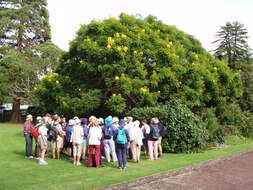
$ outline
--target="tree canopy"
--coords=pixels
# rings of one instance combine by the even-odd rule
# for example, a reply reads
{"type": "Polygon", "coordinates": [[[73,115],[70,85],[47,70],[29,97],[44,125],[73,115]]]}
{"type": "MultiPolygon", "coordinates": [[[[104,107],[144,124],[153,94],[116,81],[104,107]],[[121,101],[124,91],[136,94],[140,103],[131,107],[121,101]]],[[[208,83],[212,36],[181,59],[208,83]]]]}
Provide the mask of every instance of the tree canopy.
{"type": "Polygon", "coordinates": [[[37,83],[39,78],[44,74],[47,74],[54,66],[57,62],[61,53],[61,50],[49,41],[51,37],[48,19],[48,12],[46,8],[47,2],[46,0],[24,0],[20,1],[16,0],[2,0],[0,3],[0,82],[1,88],[0,92],[2,101],[9,100],[13,101],[12,121],[20,122],[20,102],[26,100],[34,100],[34,96],[31,96],[34,87],[37,83]]]}
{"type": "Polygon", "coordinates": [[[244,61],[250,58],[250,49],[247,42],[248,37],[248,33],[244,25],[236,21],[237,22],[227,22],[225,26],[221,26],[220,31],[218,31],[216,35],[217,39],[212,43],[217,43],[217,47],[214,51],[214,55],[218,58],[227,61],[231,66],[237,62],[244,61]]]}
{"type": "Polygon", "coordinates": [[[36,89],[39,98],[48,111],[54,112],[60,112],[67,115],[80,115],[85,113],[88,114],[99,110],[101,115],[108,112],[116,114],[122,114],[135,107],[153,106],[167,101],[173,99],[180,99],[192,108],[196,108],[206,106],[213,106],[228,101],[234,101],[237,97],[241,96],[241,90],[240,73],[233,73],[229,68],[225,62],[215,59],[201,46],[200,42],[190,35],[186,34],[175,27],[166,25],[153,16],[149,16],[143,19],[132,16],[122,13],[119,17],[119,19],[111,18],[101,21],[93,21],[87,25],[82,25],[79,30],[75,39],[70,42],[70,50],[63,57],[60,64],[57,68],[54,73],[45,77],[36,89]]]}

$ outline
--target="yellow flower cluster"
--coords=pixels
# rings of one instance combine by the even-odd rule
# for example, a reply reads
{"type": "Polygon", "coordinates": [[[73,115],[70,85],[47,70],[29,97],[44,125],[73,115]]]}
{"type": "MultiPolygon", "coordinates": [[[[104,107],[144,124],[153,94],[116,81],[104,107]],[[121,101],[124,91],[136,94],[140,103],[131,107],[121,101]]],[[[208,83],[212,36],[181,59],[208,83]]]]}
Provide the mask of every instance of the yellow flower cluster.
{"type": "Polygon", "coordinates": [[[174,43],[170,41],[169,43],[168,41],[167,48],[170,48],[173,44],[174,43]]]}
{"type": "Polygon", "coordinates": [[[148,92],[148,88],[144,87],[142,88],[139,89],[139,90],[144,93],[148,92]]]}
{"type": "Polygon", "coordinates": [[[107,48],[110,49],[111,49],[113,44],[115,41],[112,37],[108,37],[107,42],[107,48]]]}
{"type": "Polygon", "coordinates": [[[119,76],[115,76],[115,80],[119,80],[119,76]]]}
{"type": "Polygon", "coordinates": [[[117,49],[117,51],[120,51],[118,52],[122,51],[127,52],[128,51],[128,47],[126,46],[120,47],[122,46],[118,46],[117,49]]]}
{"type": "Polygon", "coordinates": [[[125,39],[126,38],[128,37],[124,34],[121,34],[121,38],[125,39]]]}

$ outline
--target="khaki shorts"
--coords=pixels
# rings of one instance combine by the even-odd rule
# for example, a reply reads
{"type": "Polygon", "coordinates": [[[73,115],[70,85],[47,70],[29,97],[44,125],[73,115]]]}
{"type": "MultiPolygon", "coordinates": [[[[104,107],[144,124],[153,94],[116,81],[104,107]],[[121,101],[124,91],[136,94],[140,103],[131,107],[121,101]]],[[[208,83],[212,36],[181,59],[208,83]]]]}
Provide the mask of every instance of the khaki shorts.
{"type": "Polygon", "coordinates": [[[45,137],[45,142],[46,142],[45,144],[42,138],[42,136],[39,136],[37,141],[38,145],[39,148],[43,150],[46,150],[47,148],[47,141],[45,137]]]}
{"type": "Polygon", "coordinates": [[[62,137],[58,136],[56,140],[57,141],[53,140],[51,142],[51,148],[53,149],[57,149],[55,148],[59,149],[63,148],[64,140],[62,137]]]}

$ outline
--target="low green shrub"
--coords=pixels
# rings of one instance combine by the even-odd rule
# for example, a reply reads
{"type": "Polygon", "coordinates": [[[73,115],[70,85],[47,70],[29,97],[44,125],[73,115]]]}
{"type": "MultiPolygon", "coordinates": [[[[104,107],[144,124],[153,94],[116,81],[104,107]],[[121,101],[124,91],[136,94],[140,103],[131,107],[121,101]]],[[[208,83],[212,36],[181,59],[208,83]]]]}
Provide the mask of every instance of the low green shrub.
{"type": "Polygon", "coordinates": [[[178,101],[173,100],[166,103],[166,104],[153,107],[136,108],[132,109],[129,113],[134,117],[140,119],[144,118],[149,119],[153,117],[159,117],[160,121],[167,127],[169,132],[167,136],[163,139],[163,147],[165,151],[179,153],[185,153],[198,152],[206,148],[207,144],[208,136],[208,132],[205,127],[204,123],[196,116],[194,114],[188,107],[178,101]]]}
{"type": "Polygon", "coordinates": [[[246,137],[253,137],[253,117],[252,113],[248,112],[243,112],[238,104],[222,104],[224,105],[219,105],[216,110],[216,114],[218,117],[219,121],[221,125],[225,126],[225,134],[232,135],[240,135],[246,137]]]}

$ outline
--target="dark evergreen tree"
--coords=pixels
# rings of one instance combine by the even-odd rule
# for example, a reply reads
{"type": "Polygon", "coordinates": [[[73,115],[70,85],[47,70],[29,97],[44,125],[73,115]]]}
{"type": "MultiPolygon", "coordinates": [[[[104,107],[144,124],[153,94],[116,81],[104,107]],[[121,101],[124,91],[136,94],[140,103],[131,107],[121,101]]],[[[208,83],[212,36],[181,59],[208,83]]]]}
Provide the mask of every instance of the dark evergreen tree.
{"type": "Polygon", "coordinates": [[[2,81],[8,81],[8,83],[0,84],[7,86],[8,95],[13,99],[13,106],[12,121],[20,121],[20,101],[26,96],[24,88],[28,86],[31,91],[30,84],[34,82],[34,77],[37,77],[38,73],[36,69],[32,67],[38,63],[30,60],[37,51],[33,49],[40,44],[50,40],[50,28],[48,19],[49,17],[48,12],[46,8],[47,2],[46,0],[0,0],[0,58],[1,56],[0,65],[1,75],[2,81]],[[33,70],[33,74],[29,73],[33,70]],[[29,84],[24,81],[29,82],[29,84]],[[15,87],[15,89],[10,86],[15,87]]]}
{"type": "Polygon", "coordinates": [[[250,58],[250,49],[247,42],[248,38],[248,33],[244,25],[236,21],[237,22],[227,22],[225,26],[221,26],[220,31],[218,31],[216,35],[217,39],[213,43],[217,44],[217,48],[214,51],[214,56],[217,58],[224,60],[228,62],[233,69],[234,67],[236,62],[240,61],[244,61],[250,58]]]}

